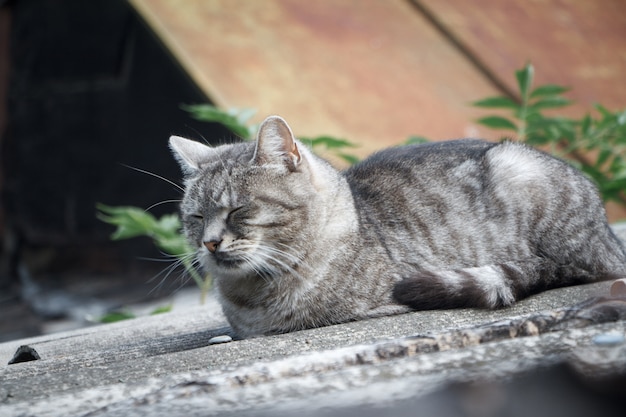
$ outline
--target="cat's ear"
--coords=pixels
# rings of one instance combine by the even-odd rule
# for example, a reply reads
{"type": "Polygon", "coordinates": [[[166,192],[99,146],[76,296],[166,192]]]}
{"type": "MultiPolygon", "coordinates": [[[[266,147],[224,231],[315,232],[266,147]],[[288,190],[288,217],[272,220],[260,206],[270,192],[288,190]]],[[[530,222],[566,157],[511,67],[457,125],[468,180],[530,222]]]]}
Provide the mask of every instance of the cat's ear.
{"type": "Polygon", "coordinates": [[[302,161],[302,157],[294,136],[290,128],[284,119],[278,116],[270,116],[263,121],[258,130],[255,153],[253,159],[254,162],[260,165],[265,164],[282,164],[294,172],[302,161]]]}
{"type": "Polygon", "coordinates": [[[178,161],[182,169],[185,174],[193,174],[199,169],[201,164],[209,159],[212,152],[214,152],[210,147],[201,143],[191,140],[176,136],[171,136],[169,140],[169,145],[175,157],[178,161]]]}

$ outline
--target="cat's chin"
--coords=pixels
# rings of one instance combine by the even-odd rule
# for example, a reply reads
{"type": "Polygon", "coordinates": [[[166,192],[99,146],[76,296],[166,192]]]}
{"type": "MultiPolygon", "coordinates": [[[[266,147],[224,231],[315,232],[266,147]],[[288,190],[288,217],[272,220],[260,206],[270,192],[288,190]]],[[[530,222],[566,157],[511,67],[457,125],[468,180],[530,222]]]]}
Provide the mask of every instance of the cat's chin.
{"type": "Polygon", "coordinates": [[[248,276],[254,272],[244,261],[230,260],[225,260],[217,261],[214,259],[209,262],[204,262],[204,269],[209,272],[213,276],[226,276],[230,278],[234,278],[248,276]]]}
{"type": "Polygon", "coordinates": [[[245,261],[226,259],[222,259],[224,260],[217,260],[216,259],[215,264],[219,269],[230,270],[240,270],[244,265],[245,267],[245,261]]]}
{"type": "Polygon", "coordinates": [[[261,278],[266,281],[276,274],[276,271],[270,270],[255,269],[251,267],[245,262],[232,262],[228,264],[219,263],[212,263],[211,266],[205,269],[212,277],[231,281],[240,280],[245,280],[261,278]]]}
{"type": "Polygon", "coordinates": [[[226,257],[222,255],[218,254],[211,254],[206,251],[199,253],[198,259],[203,267],[210,272],[214,272],[217,270],[232,270],[245,268],[246,264],[244,260],[234,257],[226,257]]]}

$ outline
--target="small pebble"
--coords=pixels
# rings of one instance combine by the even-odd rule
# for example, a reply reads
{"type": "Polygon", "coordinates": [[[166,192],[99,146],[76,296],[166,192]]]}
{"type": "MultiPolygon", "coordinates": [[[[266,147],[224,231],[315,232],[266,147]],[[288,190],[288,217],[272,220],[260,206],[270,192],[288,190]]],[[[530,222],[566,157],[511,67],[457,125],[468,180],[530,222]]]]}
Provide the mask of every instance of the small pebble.
{"type": "Polygon", "coordinates": [[[8,363],[8,365],[31,361],[39,360],[40,356],[35,349],[31,347],[26,345],[21,345],[17,350],[13,357],[8,363]]]}
{"type": "Polygon", "coordinates": [[[611,284],[610,292],[611,296],[616,297],[622,297],[626,296],[626,279],[619,279],[615,281],[614,281],[612,285],[611,284]]]}
{"type": "Polygon", "coordinates": [[[626,341],[624,335],[616,333],[606,333],[597,335],[592,339],[594,344],[601,346],[616,346],[621,344],[626,341]]]}
{"type": "Polygon", "coordinates": [[[209,345],[219,344],[231,342],[232,341],[232,337],[227,335],[220,335],[222,336],[211,337],[213,338],[209,339],[209,345]]]}

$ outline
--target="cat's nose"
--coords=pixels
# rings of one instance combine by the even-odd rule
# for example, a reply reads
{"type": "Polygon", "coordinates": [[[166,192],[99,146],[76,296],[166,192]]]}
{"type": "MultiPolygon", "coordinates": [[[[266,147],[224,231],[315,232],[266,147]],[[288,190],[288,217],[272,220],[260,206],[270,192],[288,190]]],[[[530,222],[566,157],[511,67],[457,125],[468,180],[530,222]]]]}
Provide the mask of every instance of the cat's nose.
{"type": "Polygon", "coordinates": [[[207,241],[203,242],[203,243],[208,250],[212,253],[215,253],[218,247],[221,242],[221,240],[219,241],[207,241]]]}

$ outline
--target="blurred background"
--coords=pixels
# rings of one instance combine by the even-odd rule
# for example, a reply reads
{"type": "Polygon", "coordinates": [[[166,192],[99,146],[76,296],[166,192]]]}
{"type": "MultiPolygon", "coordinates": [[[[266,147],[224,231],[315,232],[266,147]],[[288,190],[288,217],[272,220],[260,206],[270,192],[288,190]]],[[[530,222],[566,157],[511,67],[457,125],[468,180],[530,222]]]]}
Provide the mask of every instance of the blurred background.
{"type": "MultiPolygon", "coordinates": [[[[149,207],[158,202],[180,198],[180,191],[166,182],[127,167],[135,167],[178,182],[180,174],[166,146],[171,133],[222,144],[237,137],[219,124],[200,122],[181,109],[181,104],[210,103],[222,108],[255,108],[254,123],[273,113],[286,118],[298,136],[332,135],[360,145],[352,151],[360,157],[418,134],[436,141],[469,136],[497,140],[500,134],[475,122],[485,112],[469,103],[498,94],[519,99],[514,71],[532,61],[536,84],[557,84],[573,87],[566,95],[575,102],[562,112],[569,117],[582,117],[597,102],[612,110],[626,109],[626,3],[622,0],[384,0],[252,0],[0,0],[0,342],[87,324],[86,318],[132,304],[171,297],[183,285],[179,274],[159,275],[167,266],[163,254],[146,239],[110,242],[111,227],[96,218],[96,203],[149,207]]],[[[177,211],[176,204],[162,204],[151,210],[156,216],[177,211]]],[[[612,221],[624,217],[622,209],[611,208],[612,221]]]]}

